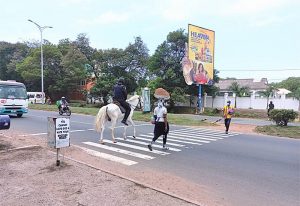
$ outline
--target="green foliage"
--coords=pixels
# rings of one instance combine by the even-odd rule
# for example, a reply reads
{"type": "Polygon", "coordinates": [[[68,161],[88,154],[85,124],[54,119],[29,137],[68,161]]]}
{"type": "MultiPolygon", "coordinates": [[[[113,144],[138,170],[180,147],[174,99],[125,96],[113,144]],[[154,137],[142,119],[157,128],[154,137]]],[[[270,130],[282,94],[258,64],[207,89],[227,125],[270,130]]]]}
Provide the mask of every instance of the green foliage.
{"type": "Polygon", "coordinates": [[[273,85],[269,85],[265,91],[260,91],[259,93],[264,96],[267,97],[267,103],[266,107],[268,110],[269,98],[273,95],[274,95],[276,89],[275,89],[273,85]]]}
{"type": "Polygon", "coordinates": [[[228,89],[234,93],[236,94],[235,99],[235,109],[237,106],[237,97],[241,97],[244,96],[249,95],[250,91],[249,93],[249,87],[244,86],[240,86],[237,82],[233,82],[229,87],[228,89]]]}
{"type": "Polygon", "coordinates": [[[281,82],[276,84],[276,88],[284,88],[291,91],[292,93],[296,91],[300,86],[300,77],[289,77],[288,79],[284,80],[281,82]]]}
{"type": "Polygon", "coordinates": [[[298,115],[298,113],[292,110],[280,109],[275,109],[270,112],[270,119],[271,119],[278,125],[283,126],[287,126],[288,122],[295,120],[295,119],[298,115]]]}

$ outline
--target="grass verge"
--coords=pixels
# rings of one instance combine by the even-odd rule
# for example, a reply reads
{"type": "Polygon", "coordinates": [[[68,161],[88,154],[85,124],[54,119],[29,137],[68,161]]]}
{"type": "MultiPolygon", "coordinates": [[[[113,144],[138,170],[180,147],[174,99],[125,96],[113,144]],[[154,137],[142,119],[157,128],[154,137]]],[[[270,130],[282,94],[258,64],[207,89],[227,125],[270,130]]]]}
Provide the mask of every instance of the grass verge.
{"type": "Polygon", "coordinates": [[[269,126],[257,126],[255,130],[260,133],[270,135],[283,137],[287,137],[291,138],[300,139],[300,126],[288,126],[284,127],[272,125],[267,125],[269,126]]]}
{"type": "MultiPolygon", "coordinates": [[[[189,126],[198,126],[213,125],[213,124],[196,120],[191,117],[181,116],[183,115],[177,114],[173,114],[169,113],[168,116],[168,120],[170,124],[184,125],[189,126]]],[[[96,116],[99,110],[99,108],[95,108],[75,107],[71,107],[72,114],[73,113],[74,113],[90,115],[96,116]]],[[[50,111],[55,111],[59,112],[56,105],[51,105],[33,104],[29,104],[29,109],[41,110],[50,111]]],[[[150,122],[151,118],[153,114],[151,113],[143,113],[139,111],[134,111],[133,118],[133,120],[140,121],[150,122]]]]}

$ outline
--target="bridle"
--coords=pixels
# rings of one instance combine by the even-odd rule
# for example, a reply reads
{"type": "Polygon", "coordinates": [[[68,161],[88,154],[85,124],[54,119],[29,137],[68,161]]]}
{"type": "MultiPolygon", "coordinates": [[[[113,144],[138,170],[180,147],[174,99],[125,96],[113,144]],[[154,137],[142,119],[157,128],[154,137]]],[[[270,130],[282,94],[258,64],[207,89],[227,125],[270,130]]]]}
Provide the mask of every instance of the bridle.
{"type": "Polygon", "coordinates": [[[141,98],[139,95],[138,100],[139,100],[137,105],[134,105],[129,103],[133,110],[135,110],[137,108],[138,109],[142,109],[141,98]]]}

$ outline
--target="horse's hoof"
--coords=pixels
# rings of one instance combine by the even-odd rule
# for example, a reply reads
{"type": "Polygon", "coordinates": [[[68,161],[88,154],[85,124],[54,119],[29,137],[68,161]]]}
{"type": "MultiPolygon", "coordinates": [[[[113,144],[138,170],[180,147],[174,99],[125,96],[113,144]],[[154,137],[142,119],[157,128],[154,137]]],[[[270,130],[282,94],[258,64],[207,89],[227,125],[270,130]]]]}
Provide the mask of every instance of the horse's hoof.
{"type": "Polygon", "coordinates": [[[133,134],[133,138],[135,139],[136,138],[133,134]]]}
{"type": "Polygon", "coordinates": [[[113,141],[113,143],[117,143],[117,141],[113,141]]]}
{"type": "Polygon", "coordinates": [[[99,143],[104,145],[105,143],[103,141],[99,141],[101,142],[99,143]]]}

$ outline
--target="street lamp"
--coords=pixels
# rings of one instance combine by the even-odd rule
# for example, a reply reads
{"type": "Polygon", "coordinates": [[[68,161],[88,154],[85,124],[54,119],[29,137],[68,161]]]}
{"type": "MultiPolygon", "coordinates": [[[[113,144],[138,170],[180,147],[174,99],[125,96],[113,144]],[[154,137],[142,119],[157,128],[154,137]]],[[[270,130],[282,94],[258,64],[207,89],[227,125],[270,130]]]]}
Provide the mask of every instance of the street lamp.
{"type": "Polygon", "coordinates": [[[49,28],[54,28],[51,26],[41,26],[35,22],[29,19],[28,20],[28,21],[36,25],[40,31],[41,39],[40,48],[41,46],[41,88],[43,97],[42,102],[43,105],[44,103],[45,98],[44,93],[44,89],[43,74],[43,47],[42,49],[43,42],[43,38],[42,33],[44,29],[49,28]]]}

